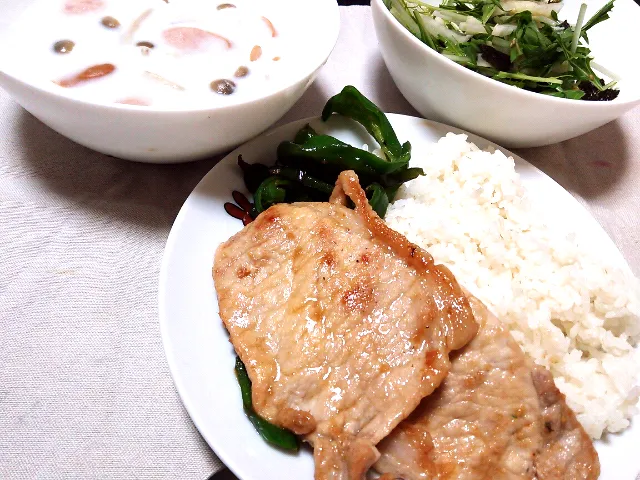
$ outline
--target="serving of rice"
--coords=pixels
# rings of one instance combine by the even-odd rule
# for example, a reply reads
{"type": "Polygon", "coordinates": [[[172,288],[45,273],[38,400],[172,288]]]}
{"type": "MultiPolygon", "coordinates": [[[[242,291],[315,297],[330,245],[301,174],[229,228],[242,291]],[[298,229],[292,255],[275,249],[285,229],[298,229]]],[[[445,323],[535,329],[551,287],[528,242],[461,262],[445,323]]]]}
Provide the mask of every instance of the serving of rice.
{"type": "Polygon", "coordinates": [[[598,252],[581,245],[579,233],[549,225],[542,210],[530,201],[515,168],[513,159],[500,152],[486,152],[469,143],[466,136],[448,133],[425,155],[411,160],[411,167],[422,167],[426,175],[403,185],[385,217],[387,223],[430,252],[437,262],[447,265],[463,285],[484,302],[506,325],[514,337],[535,362],[550,369],[558,386],[587,432],[594,438],[600,438],[605,431],[618,432],[629,426],[631,417],[638,412],[640,356],[634,347],[640,339],[640,283],[627,271],[611,267],[598,252]]]}

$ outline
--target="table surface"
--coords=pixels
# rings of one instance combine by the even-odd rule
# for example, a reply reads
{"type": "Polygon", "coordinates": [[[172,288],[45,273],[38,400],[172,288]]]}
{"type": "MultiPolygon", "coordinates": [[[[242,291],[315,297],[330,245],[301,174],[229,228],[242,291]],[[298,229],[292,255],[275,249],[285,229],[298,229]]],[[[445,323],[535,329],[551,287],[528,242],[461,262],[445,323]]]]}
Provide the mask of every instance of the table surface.
{"type": "MultiPolygon", "coordinates": [[[[157,282],[164,243],[180,207],[202,176],[215,165],[215,159],[188,164],[163,166],[137,164],[106,157],[71,142],[40,123],[0,91],[0,375],[0,479],[66,478],[94,479],[205,479],[223,467],[193,426],[178,397],[165,360],[158,323],[157,282]]],[[[640,109],[635,109],[621,118],[579,138],[542,148],[520,150],[516,153],[538,166],[576,196],[595,216],[627,258],[636,275],[640,274],[639,180],[640,176],[640,109]]],[[[314,84],[279,124],[319,113],[327,98],[352,83],[387,112],[417,115],[395,87],[379,54],[368,7],[341,7],[342,31],[336,48],[314,84]]],[[[216,479],[234,478],[228,472],[215,475],[216,479]]]]}

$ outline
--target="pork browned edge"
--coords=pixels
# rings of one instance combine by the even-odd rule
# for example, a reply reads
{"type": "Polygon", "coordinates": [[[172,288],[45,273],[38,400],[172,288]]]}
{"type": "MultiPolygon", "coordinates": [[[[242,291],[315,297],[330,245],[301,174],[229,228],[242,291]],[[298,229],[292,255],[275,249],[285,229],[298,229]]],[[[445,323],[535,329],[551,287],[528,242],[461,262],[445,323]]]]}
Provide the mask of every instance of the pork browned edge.
{"type": "Polygon", "coordinates": [[[462,350],[453,354],[450,373],[436,392],[423,400],[418,408],[378,445],[381,456],[374,469],[388,474],[388,478],[443,480],[522,480],[527,479],[550,480],[595,480],[599,474],[598,456],[590,439],[556,387],[549,371],[534,364],[500,323],[479,300],[469,297],[480,330],[475,338],[462,350]]]}
{"type": "Polygon", "coordinates": [[[236,351],[245,364],[253,385],[253,404],[258,413],[271,422],[295,431],[314,446],[315,479],[361,479],[380,455],[374,446],[419,405],[420,400],[434,391],[450,370],[449,351],[463,347],[476,334],[477,328],[470,305],[453,276],[444,266],[436,265],[430,255],[384,224],[371,208],[354,172],[341,172],[330,203],[275,204],[217,249],[213,271],[220,313],[236,351]],[[355,203],[355,211],[344,206],[347,196],[355,203]]]}

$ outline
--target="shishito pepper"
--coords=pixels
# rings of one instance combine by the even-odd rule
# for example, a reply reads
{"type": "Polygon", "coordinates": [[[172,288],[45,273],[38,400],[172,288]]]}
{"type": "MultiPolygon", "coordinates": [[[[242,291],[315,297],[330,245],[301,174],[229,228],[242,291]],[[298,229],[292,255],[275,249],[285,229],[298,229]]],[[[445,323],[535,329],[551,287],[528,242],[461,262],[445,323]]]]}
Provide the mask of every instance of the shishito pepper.
{"type": "Polygon", "coordinates": [[[387,209],[389,205],[389,199],[386,191],[380,184],[376,183],[372,183],[364,189],[370,205],[377,214],[382,218],[385,216],[387,209]]]}
{"type": "Polygon", "coordinates": [[[322,118],[325,122],[334,112],[359,122],[379,144],[390,163],[407,165],[409,161],[412,147],[408,141],[401,145],[386,115],[372,102],[363,95],[353,86],[344,86],[340,93],[329,99],[322,112],[322,118]]]}
{"type": "Polygon", "coordinates": [[[359,175],[361,185],[367,191],[371,205],[382,217],[386,211],[387,207],[401,184],[423,174],[421,168],[408,168],[411,146],[409,142],[401,144],[385,114],[354,87],[348,86],[328,101],[321,116],[325,121],[334,113],[348,117],[364,126],[380,145],[384,153],[382,158],[366,150],[354,147],[332,136],[319,134],[308,124],[298,131],[293,141],[282,141],[277,148],[276,166],[270,167],[258,164],[252,165],[239,161],[244,173],[245,183],[254,196],[256,214],[276,203],[328,199],[340,171],[353,170],[359,175]]]}
{"type": "Polygon", "coordinates": [[[285,141],[278,146],[277,155],[279,161],[286,164],[293,159],[302,160],[307,160],[324,165],[336,167],[340,170],[353,170],[357,173],[372,175],[383,175],[397,171],[407,166],[408,161],[388,161],[374,154],[362,149],[354,147],[329,135],[316,135],[308,137],[302,144],[285,141]]]}
{"type": "Polygon", "coordinates": [[[288,430],[274,425],[269,422],[258,415],[253,408],[252,402],[251,381],[247,373],[245,366],[239,357],[236,357],[235,371],[238,382],[240,386],[243,405],[245,413],[257,431],[265,441],[274,446],[290,451],[298,452],[299,447],[299,441],[295,434],[288,430]]]}
{"type": "Polygon", "coordinates": [[[311,176],[302,170],[288,167],[273,167],[269,169],[270,176],[265,179],[257,188],[254,193],[254,203],[256,212],[260,213],[275,204],[290,201],[306,201],[319,196],[328,198],[333,190],[334,186],[311,176]]]}
{"type": "Polygon", "coordinates": [[[254,194],[262,182],[271,175],[267,166],[259,163],[250,164],[244,161],[241,154],[238,158],[238,164],[243,173],[243,178],[245,185],[250,192],[254,194]]]}
{"type": "Polygon", "coordinates": [[[303,186],[330,196],[334,188],[334,185],[315,178],[303,170],[289,167],[283,167],[277,166],[269,169],[270,174],[279,176],[297,182],[303,186]]]}
{"type": "Polygon", "coordinates": [[[298,144],[302,144],[311,138],[318,135],[316,131],[307,123],[296,135],[294,138],[294,143],[298,144]]]}
{"type": "Polygon", "coordinates": [[[287,189],[293,186],[293,181],[277,176],[270,176],[263,181],[258,187],[254,194],[254,202],[256,211],[260,213],[275,204],[284,202],[286,197],[287,189]]]}

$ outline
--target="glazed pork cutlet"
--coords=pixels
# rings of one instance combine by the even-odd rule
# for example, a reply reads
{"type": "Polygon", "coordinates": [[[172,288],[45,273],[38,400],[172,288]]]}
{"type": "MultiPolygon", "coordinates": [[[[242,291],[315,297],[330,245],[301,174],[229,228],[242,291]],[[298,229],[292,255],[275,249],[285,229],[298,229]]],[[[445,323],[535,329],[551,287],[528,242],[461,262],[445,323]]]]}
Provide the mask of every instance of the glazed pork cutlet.
{"type": "Polygon", "coordinates": [[[373,468],[390,478],[444,480],[485,480],[527,479],[550,480],[593,480],[599,477],[599,463],[597,454],[590,439],[556,387],[549,371],[534,364],[500,323],[479,300],[470,296],[470,302],[480,329],[476,337],[462,350],[452,355],[450,372],[438,390],[423,400],[418,408],[377,446],[382,456],[373,468]]]}
{"type": "Polygon", "coordinates": [[[422,398],[432,393],[446,376],[450,368],[449,351],[461,348],[471,340],[478,330],[468,300],[453,276],[443,265],[436,265],[430,255],[387,227],[371,208],[354,172],[341,172],[330,202],[276,204],[217,249],[213,271],[221,316],[237,353],[245,365],[252,383],[252,402],[258,414],[276,425],[290,429],[314,446],[315,479],[361,479],[380,455],[374,446],[417,407],[422,398]],[[346,207],[347,197],[355,204],[355,210],[346,207]]]}

